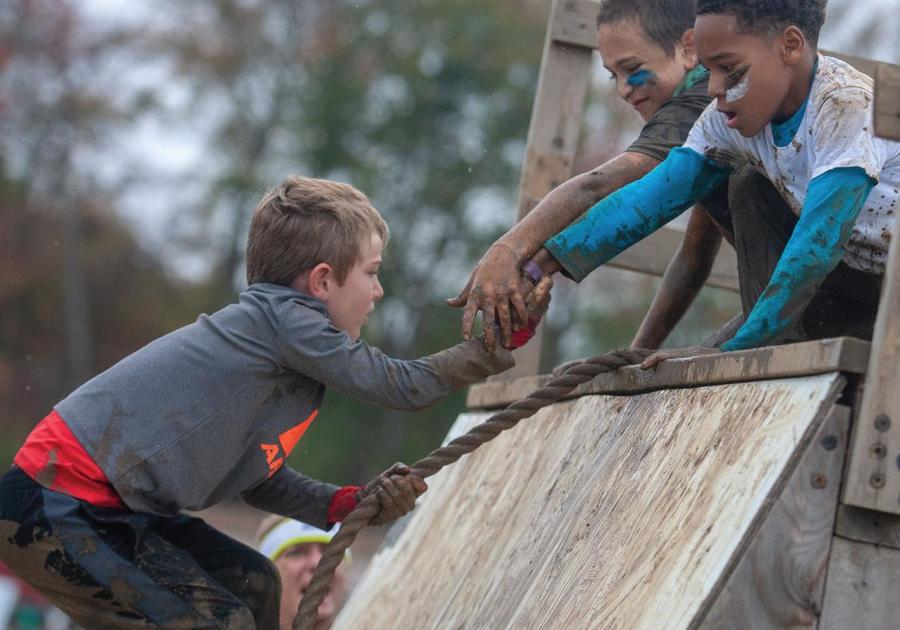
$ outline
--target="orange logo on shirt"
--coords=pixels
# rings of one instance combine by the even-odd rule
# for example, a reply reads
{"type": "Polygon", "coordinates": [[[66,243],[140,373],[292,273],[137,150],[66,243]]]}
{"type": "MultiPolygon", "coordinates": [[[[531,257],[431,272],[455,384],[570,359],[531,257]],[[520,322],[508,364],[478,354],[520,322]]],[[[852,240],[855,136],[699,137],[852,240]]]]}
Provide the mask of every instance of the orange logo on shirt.
{"type": "Polygon", "coordinates": [[[282,466],[286,457],[290,455],[295,446],[317,415],[319,410],[314,410],[306,419],[294,427],[282,433],[278,437],[278,444],[269,444],[263,443],[259,445],[265,454],[269,470],[268,477],[270,477],[282,466]]]}

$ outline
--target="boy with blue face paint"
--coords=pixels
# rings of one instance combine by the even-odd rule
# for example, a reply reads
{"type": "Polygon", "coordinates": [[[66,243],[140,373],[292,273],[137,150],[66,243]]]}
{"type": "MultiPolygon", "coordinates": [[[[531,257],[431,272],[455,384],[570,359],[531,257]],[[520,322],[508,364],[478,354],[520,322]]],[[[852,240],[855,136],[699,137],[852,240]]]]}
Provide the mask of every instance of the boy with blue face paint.
{"type": "MultiPolygon", "coordinates": [[[[637,111],[646,123],[638,138],[621,154],[589,172],[572,178],[548,194],[527,216],[489,248],[474,271],[468,285],[459,296],[447,302],[454,306],[464,306],[463,335],[470,336],[475,314],[480,311],[487,322],[496,318],[500,326],[503,344],[508,347],[515,318],[521,321],[524,301],[520,267],[541,248],[546,240],[580,217],[591,205],[630,182],[637,180],[665,160],[671,150],[684,144],[691,127],[710,101],[707,91],[708,73],[698,62],[693,42],[694,0],[607,0],[601,4],[598,19],[598,47],[604,65],[615,82],[619,96],[637,111]]],[[[692,211],[684,240],[666,272],[660,288],[631,345],[653,349],[661,345],[705,283],[723,237],[733,243],[727,186],[721,185],[703,199],[692,211]]],[[[753,173],[735,175],[734,180],[750,178],[756,187],[771,188],[770,183],[753,173]]],[[[766,197],[773,203],[784,205],[773,188],[766,197]]],[[[485,341],[492,345],[491,326],[485,341]]]]}
{"type": "MultiPolygon", "coordinates": [[[[824,18],[825,0],[699,0],[695,36],[699,60],[710,70],[709,93],[714,99],[698,120],[683,147],[673,150],[662,164],[646,176],[598,203],[579,221],[549,240],[533,261],[546,273],[561,269],[577,280],[656,229],[724,182],[737,166],[749,163],[771,181],[794,215],[790,217],[759,213],[738,204],[731,207],[739,261],[745,266],[741,278],[759,279],[758,268],[773,268],[736,336],[721,346],[723,350],[745,349],[790,339],[797,331],[816,326],[816,320],[847,317],[846,326],[821,326],[822,331],[871,330],[893,226],[900,182],[900,144],[872,136],[872,80],[839,60],[817,54],[815,44],[824,18]],[[766,244],[768,256],[749,258],[740,254],[753,242],[766,244]]],[[[661,352],[644,363],[648,368],[662,359],[716,351],[711,348],[661,352]]]]}

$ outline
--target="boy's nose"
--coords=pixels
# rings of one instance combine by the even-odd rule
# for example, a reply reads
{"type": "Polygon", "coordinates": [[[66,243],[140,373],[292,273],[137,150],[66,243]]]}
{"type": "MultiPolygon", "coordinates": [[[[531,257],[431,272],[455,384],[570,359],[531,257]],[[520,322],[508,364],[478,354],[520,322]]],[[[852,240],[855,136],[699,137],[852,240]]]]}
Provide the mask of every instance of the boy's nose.
{"type": "Polygon", "coordinates": [[[616,86],[617,84],[617,92],[621,99],[627,101],[629,94],[634,90],[634,86],[630,85],[624,77],[617,77],[616,86]]]}
{"type": "Polygon", "coordinates": [[[714,77],[713,75],[710,75],[707,91],[709,97],[714,99],[724,97],[725,93],[723,81],[714,77]]]}
{"type": "Polygon", "coordinates": [[[384,291],[380,281],[376,277],[375,284],[375,290],[374,301],[380,301],[384,295],[384,291]]]}

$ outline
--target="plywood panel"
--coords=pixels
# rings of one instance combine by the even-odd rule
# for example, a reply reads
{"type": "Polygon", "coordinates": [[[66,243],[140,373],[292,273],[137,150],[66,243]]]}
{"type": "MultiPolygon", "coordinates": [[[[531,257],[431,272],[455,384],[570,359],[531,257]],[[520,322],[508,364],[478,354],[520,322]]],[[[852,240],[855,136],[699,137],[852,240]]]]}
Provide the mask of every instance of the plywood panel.
{"type": "Polygon", "coordinates": [[[844,380],[836,373],[796,379],[658,392],[632,397],[588,396],[548,408],[431,479],[431,487],[398,542],[378,555],[339,618],[335,628],[471,628],[580,628],[685,628],[696,619],[704,602],[722,589],[723,580],[785,484],[802,451],[822,422],[822,408],[830,408],[844,380]]]}
{"type": "Polygon", "coordinates": [[[804,628],[816,629],[822,608],[826,572],[848,435],[850,408],[836,405],[806,449],[798,466],[759,531],[753,535],[751,544],[700,626],[701,630],[798,630],[804,628]]]}
{"type": "MultiPolygon", "coordinates": [[[[603,374],[573,391],[570,398],[588,394],[616,394],[645,392],[664,388],[689,387],[809,375],[837,371],[855,374],[866,373],[870,343],[851,338],[831,339],[666,361],[649,371],[634,367],[627,367],[612,373],[603,374]]],[[[549,374],[499,383],[492,382],[470,386],[466,405],[471,409],[485,409],[502,407],[528,395],[551,380],[549,374]]]]}
{"type": "Polygon", "coordinates": [[[894,549],[857,542],[834,537],[826,587],[825,600],[820,630],[896,630],[900,625],[900,599],[897,595],[897,586],[900,582],[900,551],[894,549]]]}

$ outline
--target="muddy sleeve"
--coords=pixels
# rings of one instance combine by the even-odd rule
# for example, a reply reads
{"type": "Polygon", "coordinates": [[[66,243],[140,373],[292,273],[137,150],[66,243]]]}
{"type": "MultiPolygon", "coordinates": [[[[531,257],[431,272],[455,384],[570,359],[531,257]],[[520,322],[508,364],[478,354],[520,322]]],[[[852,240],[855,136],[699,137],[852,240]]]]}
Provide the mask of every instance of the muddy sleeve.
{"type": "Polygon", "coordinates": [[[811,180],[800,218],[776,266],[769,283],[744,323],[732,339],[721,346],[723,350],[736,350],[758,347],[775,340],[797,320],[826,277],[840,262],[854,225],[875,182],[861,167],[833,169],[811,180]]]}
{"type": "Polygon", "coordinates": [[[544,246],[562,266],[567,275],[579,282],[595,269],[632,245],[649,235],[680,214],[697,201],[705,198],[727,179],[732,169],[687,148],[678,148],[671,151],[665,161],[642,178],[609,195],[589,209],[582,218],[546,242],[544,246]]]}
{"type": "Polygon", "coordinates": [[[242,499],[251,506],[264,511],[292,518],[322,529],[328,529],[327,512],[331,499],[338,487],[302,475],[287,466],[283,466],[273,476],[251,489],[242,493],[242,499]]]}
{"type": "Polygon", "coordinates": [[[282,319],[279,334],[279,356],[284,365],[355,398],[391,409],[413,410],[426,407],[458,388],[509,368],[515,363],[509,351],[501,348],[494,353],[488,352],[480,338],[467,341],[436,354],[413,360],[402,360],[388,357],[380,350],[362,341],[352,339],[348,334],[333,327],[325,317],[311,317],[289,313],[282,319]]]}
{"type": "Polygon", "coordinates": [[[625,150],[646,155],[660,162],[664,161],[671,150],[684,144],[696,120],[708,105],[710,100],[703,89],[689,90],[665,103],[643,127],[638,138],[625,150]]]}

